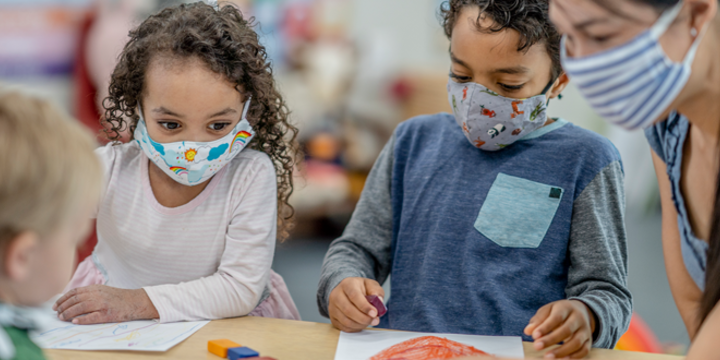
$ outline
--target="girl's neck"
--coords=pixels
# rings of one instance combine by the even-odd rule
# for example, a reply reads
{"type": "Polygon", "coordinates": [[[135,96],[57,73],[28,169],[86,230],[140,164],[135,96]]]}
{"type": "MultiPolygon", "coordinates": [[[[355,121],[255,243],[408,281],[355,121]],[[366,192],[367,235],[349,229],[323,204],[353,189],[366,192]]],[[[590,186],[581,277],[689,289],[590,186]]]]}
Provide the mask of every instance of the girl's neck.
{"type": "Polygon", "coordinates": [[[193,186],[185,186],[175,181],[166,174],[156,165],[152,161],[148,160],[148,175],[151,188],[154,195],[158,203],[165,207],[172,208],[184,205],[196,198],[207,186],[210,182],[212,178],[200,184],[193,186]]]}

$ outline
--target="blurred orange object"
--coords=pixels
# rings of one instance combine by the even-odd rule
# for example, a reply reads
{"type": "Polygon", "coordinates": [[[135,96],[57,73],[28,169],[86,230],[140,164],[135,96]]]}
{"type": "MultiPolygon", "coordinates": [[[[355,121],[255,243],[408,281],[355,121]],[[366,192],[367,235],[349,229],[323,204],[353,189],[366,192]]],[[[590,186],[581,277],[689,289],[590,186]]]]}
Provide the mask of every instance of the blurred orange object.
{"type": "Polygon", "coordinates": [[[325,132],[321,132],[308,141],[307,148],[308,155],[316,159],[326,161],[332,161],[338,158],[341,149],[341,145],[338,139],[331,134],[325,132]]]}
{"type": "Polygon", "coordinates": [[[633,313],[628,331],[620,338],[615,348],[618,350],[654,353],[663,353],[663,349],[659,341],[653,332],[645,322],[638,315],[633,313]]]}

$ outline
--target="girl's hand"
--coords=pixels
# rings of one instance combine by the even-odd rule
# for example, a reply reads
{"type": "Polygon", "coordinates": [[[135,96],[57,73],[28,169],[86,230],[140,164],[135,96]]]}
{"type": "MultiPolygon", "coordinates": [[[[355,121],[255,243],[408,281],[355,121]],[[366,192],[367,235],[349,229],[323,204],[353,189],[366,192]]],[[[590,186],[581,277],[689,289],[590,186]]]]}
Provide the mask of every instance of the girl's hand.
{"type": "Polygon", "coordinates": [[[378,311],[366,298],[367,295],[376,295],[380,297],[384,297],[384,291],[377,281],[369,279],[357,277],[343,279],[332,291],[329,297],[329,301],[328,310],[332,324],[341,331],[350,332],[357,332],[366,328],[371,325],[374,326],[379,323],[378,311]]]}
{"type": "Polygon", "coordinates": [[[52,309],[57,311],[59,319],[81,325],[151,319],[159,318],[158,312],[143,289],[128,290],[115,288],[103,285],[92,285],[87,287],[77,288],[69,291],[57,300],[52,309]]]}
{"type": "Polygon", "coordinates": [[[534,347],[539,351],[561,342],[565,343],[545,354],[545,359],[566,358],[580,359],[587,356],[591,349],[595,327],[595,316],[591,309],[581,301],[575,300],[562,300],[551,303],[540,308],[530,321],[524,331],[526,335],[531,335],[534,340],[534,347]]]}

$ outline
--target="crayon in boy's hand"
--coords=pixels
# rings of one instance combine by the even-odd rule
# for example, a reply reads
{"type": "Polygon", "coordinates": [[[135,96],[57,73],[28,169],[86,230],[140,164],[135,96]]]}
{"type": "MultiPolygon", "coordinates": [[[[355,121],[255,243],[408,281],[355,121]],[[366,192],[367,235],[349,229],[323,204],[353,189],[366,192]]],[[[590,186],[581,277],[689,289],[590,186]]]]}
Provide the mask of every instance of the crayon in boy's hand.
{"type": "Polygon", "coordinates": [[[375,295],[370,295],[365,298],[377,309],[378,313],[378,317],[380,317],[386,314],[387,313],[387,309],[383,302],[381,298],[375,295]]]}

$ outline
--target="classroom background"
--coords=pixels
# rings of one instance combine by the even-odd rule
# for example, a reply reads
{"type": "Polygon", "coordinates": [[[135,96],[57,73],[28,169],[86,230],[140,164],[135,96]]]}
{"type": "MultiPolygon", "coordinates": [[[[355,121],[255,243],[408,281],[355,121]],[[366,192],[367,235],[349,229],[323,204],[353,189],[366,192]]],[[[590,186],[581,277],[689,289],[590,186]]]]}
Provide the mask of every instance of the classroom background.
{"type": "MultiPolygon", "coordinates": [[[[315,295],[322,259],[331,241],[341,233],[351,214],[372,164],[397,124],[415,115],[449,111],[445,86],[449,67],[448,44],[437,17],[440,0],[233,0],[245,13],[256,18],[258,31],[272,61],[280,89],[292,111],[292,120],[300,130],[300,141],[305,152],[304,162],[298,166],[296,190],[291,199],[296,211],[296,227],[291,238],[278,246],[273,268],[283,276],[304,320],[320,322],[330,322],[318,314],[315,295]]],[[[149,14],[183,1],[177,0],[0,0],[0,84],[52,99],[94,131],[98,131],[99,105],[106,93],[110,75],[130,29],[149,14]]],[[[668,288],[662,256],[659,199],[650,153],[642,132],[628,132],[610,127],[595,114],[571,85],[564,93],[563,99],[550,102],[549,114],[603,134],[614,142],[623,157],[626,181],[629,252],[629,287],[633,293],[636,316],[647,324],[649,332],[638,322],[638,334],[653,333],[657,339],[656,351],[682,354],[690,341],[668,288]]],[[[90,240],[79,253],[86,255],[91,253],[94,239],[90,240]]]]}

